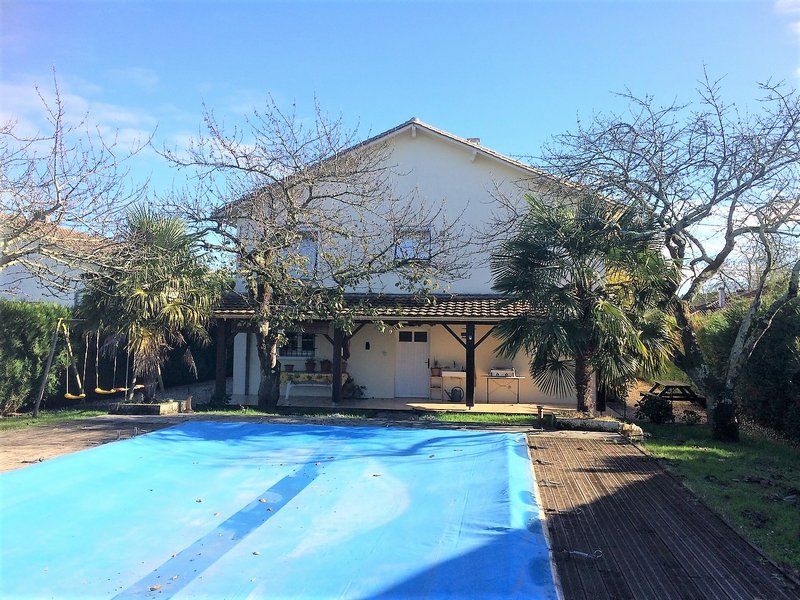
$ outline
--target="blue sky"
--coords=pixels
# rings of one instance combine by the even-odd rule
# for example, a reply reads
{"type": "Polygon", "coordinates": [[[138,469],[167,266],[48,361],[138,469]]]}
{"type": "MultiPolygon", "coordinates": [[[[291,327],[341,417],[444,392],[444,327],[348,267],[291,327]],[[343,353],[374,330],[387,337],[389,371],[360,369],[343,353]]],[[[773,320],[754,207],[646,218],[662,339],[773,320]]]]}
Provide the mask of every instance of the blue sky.
{"type": "MultiPolygon", "coordinates": [[[[612,92],[628,87],[636,93],[650,93],[665,101],[689,98],[705,63],[712,74],[725,77],[725,96],[744,105],[758,94],[754,83],[771,77],[800,83],[800,0],[749,2],[463,2],[459,3],[389,2],[222,2],[24,2],[4,0],[1,5],[0,68],[0,117],[14,116],[25,127],[36,127],[38,107],[29,94],[34,82],[47,86],[54,67],[71,109],[88,110],[105,128],[121,130],[123,137],[139,135],[158,127],[157,140],[175,144],[198,130],[203,101],[230,122],[271,93],[281,106],[296,101],[299,115],[311,114],[314,95],[328,111],[342,112],[351,123],[360,122],[364,133],[381,131],[414,116],[464,137],[480,137],[485,145],[511,155],[535,155],[546,139],[573,126],[577,116],[619,107],[612,92]]],[[[137,168],[155,173],[154,184],[162,188],[170,182],[154,155],[146,157],[137,168]]]]}

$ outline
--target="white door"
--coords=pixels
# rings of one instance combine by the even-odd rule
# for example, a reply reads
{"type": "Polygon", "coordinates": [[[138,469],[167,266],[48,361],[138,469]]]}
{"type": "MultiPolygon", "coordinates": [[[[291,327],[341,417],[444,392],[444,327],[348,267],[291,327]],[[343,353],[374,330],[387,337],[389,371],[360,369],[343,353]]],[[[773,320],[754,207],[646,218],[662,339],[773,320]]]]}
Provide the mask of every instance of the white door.
{"type": "Polygon", "coordinates": [[[422,330],[405,330],[398,331],[396,358],[395,387],[395,397],[428,398],[430,381],[429,372],[429,348],[428,331],[422,330]]]}

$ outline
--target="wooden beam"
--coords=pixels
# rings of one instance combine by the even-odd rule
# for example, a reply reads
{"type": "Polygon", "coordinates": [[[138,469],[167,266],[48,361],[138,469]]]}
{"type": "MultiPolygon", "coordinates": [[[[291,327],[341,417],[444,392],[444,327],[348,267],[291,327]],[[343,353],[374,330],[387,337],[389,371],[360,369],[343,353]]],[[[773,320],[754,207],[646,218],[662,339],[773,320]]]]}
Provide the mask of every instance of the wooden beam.
{"type": "Polygon", "coordinates": [[[338,327],[334,329],[333,344],[332,377],[332,401],[335,405],[341,401],[342,385],[342,353],[345,337],[343,331],[338,327]]]}
{"type": "Polygon", "coordinates": [[[493,325],[475,344],[475,348],[476,348],[491,335],[495,328],[493,325]]]}
{"type": "Polygon", "coordinates": [[[475,382],[475,324],[471,322],[466,324],[466,342],[465,346],[466,352],[466,405],[470,407],[474,406],[475,382]]]}
{"type": "Polygon", "coordinates": [[[216,400],[220,400],[226,395],[226,374],[227,352],[227,344],[228,340],[227,331],[227,322],[224,320],[217,320],[216,325],[216,354],[215,377],[215,387],[214,394],[216,400]]]}
{"type": "MultiPolygon", "coordinates": [[[[465,343],[458,334],[457,334],[450,328],[448,324],[444,323],[440,323],[456,340],[463,348],[467,348],[465,343]]],[[[472,323],[474,329],[474,322],[473,324],[472,323]]]]}
{"type": "Polygon", "coordinates": [[[250,340],[251,342],[251,334],[249,331],[245,333],[245,376],[244,393],[246,396],[249,395],[250,389],[250,371],[251,349],[250,340]]]}

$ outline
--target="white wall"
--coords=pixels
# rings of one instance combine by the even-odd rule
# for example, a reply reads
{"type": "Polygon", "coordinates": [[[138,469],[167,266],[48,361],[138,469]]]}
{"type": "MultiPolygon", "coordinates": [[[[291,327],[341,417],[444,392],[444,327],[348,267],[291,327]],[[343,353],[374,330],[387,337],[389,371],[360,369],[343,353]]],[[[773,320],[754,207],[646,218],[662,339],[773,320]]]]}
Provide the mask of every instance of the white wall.
{"type": "MultiPolygon", "coordinates": [[[[365,386],[365,398],[394,398],[396,349],[399,329],[395,328],[381,332],[375,325],[365,325],[350,341],[350,358],[348,362],[348,371],[357,384],[365,386]]],[[[529,359],[524,355],[519,355],[513,360],[502,358],[495,352],[500,340],[491,335],[476,350],[476,375],[475,402],[486,403],[486,376],[491,368],[515,368],[518,375],[525,377],[520,383],[520,402],[538,404],[561,405],[567,408],[574,408],[575,402],[573,393],[561,398],[544,394],[531,378],[528,369],[529,359]]],[[[465,350],[440,324],[409,328],[429,331],[430,362],[432,366],[435,360],[444,368],[463,369],[465,365],[465,350]]],[[[244,358],[234,361],[234,383],[232,402],[239,404],[255,404],[260,377],[259,365],[255,344],[255,336],[251,335],[249,396],[245,396],[244,380],[245,375],[244,358]]],[[[513,403],[516,399],[516,382],[490,380],[489,397],[491,403],[513,403]]],[[[332,356],[331,344],[322,336],[318,334],[316,360],[319,371],[319,361],[332,356]]],[[[237,334],[234,343],[236,356],[245,357],[245,334],[237,334]]],[[[304,371],[305,358],[290,359],[282,358],[280,362],[295,364],[295,371],[304,371]]],[[[302,391],[302,395],[328,396],[328,390],[308,388],[302,391]]],[[[476,328],[476,341],[481,339],[490,327],[479,324],[476,328]]],[[[454,332],[460,335],[464,330],[464,326],[450,325],[454,332]]],[[[451,387],[451,382],[445,385],[451,387]]]]}
{"type": "MultiPolygon", "coordinates": [[[[473,246],[464,250],[477,250],[466,278],[458,281],[442,281],[443,290],[455,293],[491,293],[491,275],[488,262],[496,236],[483,234],[501,207],[495,198],[498,191],[506,196],[522,199],[525,192],[536,190],[536,185],[530,173],[509,164],[473,151],[470,147],[442,138],[417,126],[416,136],[412,137],[411,131],[403,131],[391,139],[391,161],[398,175],[394,179],[394,190],[399,197],[414,194],[419,200],[434,206],[444,200],[447,220],[463,223],[472,238],[473,246]]],[[[384,277],[372,289],[395,292],[394,277],[384,277]]]]}
{"type": "MultiPolygon", "coordinates": [[[[0,271],[0,298],[8,300],[21,300],[35,302],[55,302],[67,306],[72,306],[75,301],[75,297],[78,287],[78,283],[72,283],[64,290],[57,289],[53,286],[44,285],[41,279],[31,274],[22,264],[15,264],[0,271]]],[[[50,263],[47,269],[64,269],[66,268],[52,261],[42,258],[36,260],[50,263]]]]}

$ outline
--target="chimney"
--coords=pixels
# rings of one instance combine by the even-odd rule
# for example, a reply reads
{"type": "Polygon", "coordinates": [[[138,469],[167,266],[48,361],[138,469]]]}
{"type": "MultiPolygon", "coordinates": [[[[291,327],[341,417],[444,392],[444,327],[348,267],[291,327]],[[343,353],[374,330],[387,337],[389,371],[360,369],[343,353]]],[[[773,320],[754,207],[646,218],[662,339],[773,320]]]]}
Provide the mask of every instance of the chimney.
{"type": "Polygon", "coordinates": [[[720,308],[724,308],[726,304],[726,295],[725,288],[721,285],[718,289],[718,307],[720,308]]]}
{"type": "Polygon", "coordinates": [[[481,141],[479,137],[475,137],[471,138],[467,138],[467,141],[473,144],[480,145],[480,141],[481,141]]]}

